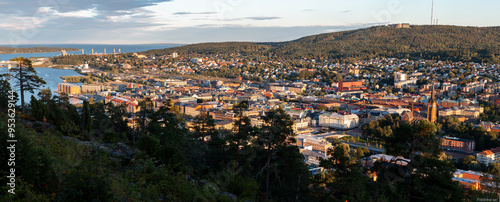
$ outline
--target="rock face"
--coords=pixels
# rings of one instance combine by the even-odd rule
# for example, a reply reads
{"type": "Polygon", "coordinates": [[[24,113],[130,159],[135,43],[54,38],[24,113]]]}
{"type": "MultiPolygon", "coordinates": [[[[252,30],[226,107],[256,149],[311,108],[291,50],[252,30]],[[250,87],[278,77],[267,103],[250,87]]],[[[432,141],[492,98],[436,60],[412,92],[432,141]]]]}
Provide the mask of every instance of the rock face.
{"type": "Polygon", "coordinates": [[[113,157],[124,158],[131,158],[135,155],[135,151],[123,143],[105,143],[107,144],[102,143],[98,143],[87,141],[82,141],[72,137],[64,136],[63,135],[62,139],[72,141],[78,144],[82,144],[93,147],[93,148],[100,149],[106,151],[109,155],[113,157]]]}
{"type": "MultiPolygon", "coordinates": [[[[87,141],[82,141],[72,137],[67,136],[63,136],[62,139],[65,140],[69,140],[74,142],[78,144],[82,144],[106,151],[109,155],[113,157],[124,158],[131,158],[135,155],[135,151],[129,147],[124,143],[99,143],[87,141]]],[[[21,119],[20,118],[20,122],[30,127],[35,129],[40,135],[46,130],[51,130],[51,129],[55,130],[58,128],[54,125],[50,124],[39,121],[32,121],[21,119]]]]}

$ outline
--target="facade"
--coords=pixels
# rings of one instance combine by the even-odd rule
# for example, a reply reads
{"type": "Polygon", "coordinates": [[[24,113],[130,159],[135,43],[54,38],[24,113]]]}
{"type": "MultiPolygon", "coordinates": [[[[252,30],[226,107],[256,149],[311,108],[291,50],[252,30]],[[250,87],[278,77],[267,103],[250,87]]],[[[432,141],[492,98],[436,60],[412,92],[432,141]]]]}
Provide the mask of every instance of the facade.
{"type": "Polygon", "coordinates": [[[471,140],[462,139],[454,137],[447,137],[447,136],[442,139],[441,148],[451,150],[459,151],[469,153],[473,153],[475,148],[475,142],[471,140]]]}
{"type": "Polygon", "coordinates": [[[292,127],[294,131],[295,132],[299,132],[297,131],[302,130],[308,128],[309,124],[309,121],[301,119],[294,119],[294,123],[292,127]]]}
{"type": "Polygon", "coordinates": [[[100,91],[104,90],[103,86],[98,84],[92,84],[88,85],[82,85],[81,90],[82,93],[96,92],[100,92],[100,91]]]}
{"type": "Polygon", "coordinates": [[[491,151],[490,150],[486,150],[479,153],[477,153],[476,157],[477,161],[483,163],[487,165],[489,165],[495,162],[496,162],[495,154],[491,151]]]}
{"type": "Polygon", "coordinates": [[[58,90],[59,92],[63,92],[67,94],[80,94],[81,92],[81,87],[73,84],[67,83],[61,83],[59,84],[58,85],[58,90]]]}
{"type": "Polygon", "coordinates": [[[417,83],[417,79],[416,78],[412,78],[408,80],[398,81],[396,82],[395,80],[394,84],[395,88],[401,88],[411,85],[413,85],[417,83]]]}
{"type": "Polygon", "coordinates": [[[481,152],[476,154],[476,160],[487,165],[489,165],[493,163],[498,162],[498,160],[500,157],[500,147],[495,147],[497,148],[492,148],[488,150],[485,150],[481,152]]]}
{"type": "Polygon", "coordinates": [[[483,107],[475,106],[471,106],[461,107],[455,106],[449,109],[439,110],[439,116],[443,117],[448,116],[462,116],[468,119],[475,119],[479,118],[480,114],[483,113],[484,109],[483,107]]]}
{"type": "Polygon", "coordinates": [[[359,118],[356,114],[336,113],[324,113],[319,116],[319,126],[328,127],[337,129],[341,129],[345,130],[354,128],[358,126],[359,124],[359,118]]]}
{"type": "Polygon", "coordinates": [[[396,72],[394,75],[394,82],[396,83],[400,81],[404,81],[407,80],[407,74],[400,72],[396,72]]]}
{"type": "Polygon", "coordinates": [[[332,143],[322,138],[318,138],[307,136],[297,136],[296,138],[296,142],[290,144],[297,146],[301,148],[305,148],[310,147],[312,150],[320,152],[324,154],[328,151],[328,149],[332,147],[332,143]]]}
{"type": "Polygon", "coordinates": [[[338,91],[350,91],[361,90],[368,89],[363,85],[362,81],[340,81],[338,85],[338,91]]]}
{"type": "Polygon", "coordinates": [[[469,188],[474,188],[475,190],[479,190],[481,189],[480,184],[481,178],[483,175],[482,173],[474,171],[468,171],[457,169],[457,171],[452,175],[455,176],[451,179],[459,182],[462,187],[469,188]]]}

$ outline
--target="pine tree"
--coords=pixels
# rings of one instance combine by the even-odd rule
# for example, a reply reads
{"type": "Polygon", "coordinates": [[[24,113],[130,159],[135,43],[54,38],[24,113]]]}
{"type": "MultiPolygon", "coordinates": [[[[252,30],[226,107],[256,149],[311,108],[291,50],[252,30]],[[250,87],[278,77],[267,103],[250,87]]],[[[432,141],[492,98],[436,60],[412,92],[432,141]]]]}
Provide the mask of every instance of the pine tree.
{"type": "Polygon", "coordinates": [[[38,89],[41,85],[46,83],[42,78],[38,77],[37,73],[33,67],[32,68],[31,60],[23,57],[17,57],[10,60],[18,62],[18,68],[11,71],[15,71],[12,73],[3,74],[2,77],[9,77],[15,79],[15,87],[18,87],[20,91],[20,95],[22,112],[25,113],[25,105],[24,92],[27,91],[33,93],[35,89],[38,89]]]}

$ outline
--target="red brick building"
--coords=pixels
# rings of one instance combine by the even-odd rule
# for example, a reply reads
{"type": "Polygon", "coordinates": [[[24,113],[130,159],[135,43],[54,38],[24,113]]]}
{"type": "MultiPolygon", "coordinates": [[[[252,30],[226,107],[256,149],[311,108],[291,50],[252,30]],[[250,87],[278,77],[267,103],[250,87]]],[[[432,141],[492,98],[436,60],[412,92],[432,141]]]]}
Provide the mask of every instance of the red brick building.
{"type": "Polygon", "coordinates": [[[348,91],[359,90],[363,90],[368,89],[363,85],[362,81],[341,81],[338,85],[338,91],[348,91]]]}
{"type": "Polygon", "coordinates": [[[452,150],[465,152],[468,153],[473,153],[475,148],[475,142],[471,140],[462,139],[454,137],[449,137],[445,136],[447,137],[442,138],[441,148],[446,149],[452,150]]]}

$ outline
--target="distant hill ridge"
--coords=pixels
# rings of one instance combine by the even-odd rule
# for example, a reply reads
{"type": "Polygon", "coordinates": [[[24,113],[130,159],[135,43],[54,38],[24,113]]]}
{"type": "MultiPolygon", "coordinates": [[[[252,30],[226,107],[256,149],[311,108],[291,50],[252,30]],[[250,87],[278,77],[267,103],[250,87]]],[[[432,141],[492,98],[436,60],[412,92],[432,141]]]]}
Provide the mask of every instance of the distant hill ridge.
{"type": "Polygon", "coordinates": [[[20,53],[18,54],[25,53],[35,53],[54,52],[60,52],[61,50],[72,51],[78,51],[79,49],[74,48],[70,48],[50,47],[40,47],[22,48],[4,47],[0,47],[0,54],[9,54],[20,53]]]}
{"type": "Polygon", "coordinates": [[[260,43],[242,42],[201,43],[172,48],[146,51],[145,54],[168,54],[172,52],[191,55],[202,54],[222,54],[237,52],[250,56],[264,55],[277,58],[289,59],[310,58],[323,59],[327,58],[338,59],[368,59],[378,57],[388,57],[418,59],[418,58],[444,60],[498,63],[500,58],[500,27],[471,27],[440,25],[413,25],[409,28],[398,28],[387,26],[379,26],[353,30],[307,36],[293,41],[260,43]]]}

